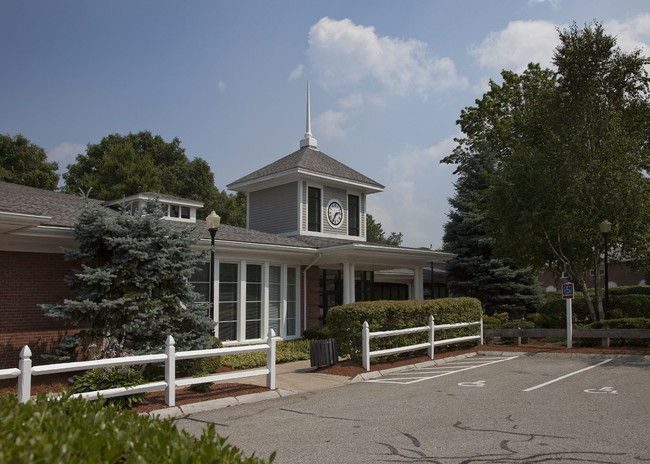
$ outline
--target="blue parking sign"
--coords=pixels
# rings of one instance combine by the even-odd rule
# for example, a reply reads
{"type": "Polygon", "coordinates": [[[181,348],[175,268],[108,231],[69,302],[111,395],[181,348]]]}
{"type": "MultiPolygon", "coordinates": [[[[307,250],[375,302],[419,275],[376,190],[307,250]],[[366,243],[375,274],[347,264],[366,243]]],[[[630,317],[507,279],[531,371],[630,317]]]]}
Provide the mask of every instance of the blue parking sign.
{"type": "Polygon", "coordinates": [[[573,283],[564,283],[562,286],[562,298],[565,299],[573,299],[574,297],[574,287],[573,283]]]}

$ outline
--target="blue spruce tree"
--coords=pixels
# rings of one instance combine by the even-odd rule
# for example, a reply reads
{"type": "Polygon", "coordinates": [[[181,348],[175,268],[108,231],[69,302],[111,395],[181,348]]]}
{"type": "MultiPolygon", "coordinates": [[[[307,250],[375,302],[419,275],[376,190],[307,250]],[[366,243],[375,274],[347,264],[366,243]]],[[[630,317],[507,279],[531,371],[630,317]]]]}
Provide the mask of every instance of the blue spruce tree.
{"type": "Polygon", "coordinates": [[[173,335],[177,348],[185,350],[210,348],[212,344],[211,333],[214,324],[208,317],[208,305],[197,301],[197,295],[193,290],[190,280],[195,270],[206,257],[191,248],[197,239],[192,229],[176,226],[162,219],[162,208],[155,202],[149,203],[143,212],[132,213],[124,208],[117,213],[87,201],[75,225],[74,235],[79,245],[79,250],[65,249],[66,260],[78,261],[81,267],[67,280],[75,297],[53,305],[43,305],[47,315],[64,320],[70,325],[81,327],[81,331],[66,338],[62,343],[60,353],[70,355],[70,349],[81,351],[87,357],[89,347],[111,340],[118,343],[124,351],[138,354],[162,351],[167,335],[173,335]]]}

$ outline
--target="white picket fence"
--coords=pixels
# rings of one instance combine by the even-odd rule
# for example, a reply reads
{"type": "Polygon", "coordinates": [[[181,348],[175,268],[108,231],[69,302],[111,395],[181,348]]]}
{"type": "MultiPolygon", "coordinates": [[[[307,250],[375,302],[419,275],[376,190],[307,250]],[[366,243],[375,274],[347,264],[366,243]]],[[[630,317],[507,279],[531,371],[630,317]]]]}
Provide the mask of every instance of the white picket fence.
{"type": "Polygon", "coordinates": [[[435,325],[434,321],[434,317],[430,314],[428,326],[419,327],[388,331],[370,332],[368,323],[365,321],[362,326],[362,362],[363,368],[370,372],[370,358],[375,357],[401,353],[411,351],[427,348],[429,358],[434,359],[434,347],[444,345],[464,342],[474,340],[478,340],[481,345],[483,344],[483,324],[482,317],[479,321],[453,324],[447,324],[435,325]],[[370,351],[370,339],[375,338],[412,334],[429,331],[429,342],[388,349],[370,351]],[[475,335],[441,340],[435,341],[435,331],[439,330],[452,329],[474,326],[480,324],[480,335],[475,335]]]}
{"type": "Polygon", "coordinates": [[[19,367],[0,370],[0,379],[18,378],[17,394],[20,403],[28,402],[31,395],[31,378],[35,376],[118,366],[138,365],[154,363],[164,363],[165,380],[131,387],[121,387],[97,391],[87,392],[72,395],[92,400],[96,399],[100,396],[107,398],[164,390],[165,394],[165,405],[175,406],[175,388],[197,384],[243,378],[262,375],[266,375],[266,387],[275,390],[276,339],[272,328],[268,334],[267,343],[200,350],[176,352],[174,339],[171,335],[166,338],[165,353],[146,355],[36,366],[32,366],[31,351],[28,346],[23,347],[20,354],[19,367]],[[243,353],[260,352],[267,352],[266,368],[233,371],[201,377],[176,380],[175,371],[176,361],[243,353]]]}

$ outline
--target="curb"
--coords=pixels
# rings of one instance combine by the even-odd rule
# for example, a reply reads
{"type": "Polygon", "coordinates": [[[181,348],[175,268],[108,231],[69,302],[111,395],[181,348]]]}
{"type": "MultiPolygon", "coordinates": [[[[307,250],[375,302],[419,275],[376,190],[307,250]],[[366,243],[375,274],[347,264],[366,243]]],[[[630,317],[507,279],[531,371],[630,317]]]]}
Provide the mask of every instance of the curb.
{"type": "Polygon", "coordinates": [[[155,410],[141,414],[160,419],[176,418],[200,412],[225,408],[242,404],[247,404],[289,396],[298,393],[291,390],[281,389],[232,397],[226,397],[217,399],[171,407],[155,410]]]}

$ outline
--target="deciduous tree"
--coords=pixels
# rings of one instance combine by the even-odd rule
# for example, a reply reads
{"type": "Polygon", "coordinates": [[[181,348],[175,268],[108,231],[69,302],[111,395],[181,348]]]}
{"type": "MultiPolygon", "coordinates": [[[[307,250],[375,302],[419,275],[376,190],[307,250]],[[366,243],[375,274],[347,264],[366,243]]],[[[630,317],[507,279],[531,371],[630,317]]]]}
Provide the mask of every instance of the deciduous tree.
{"type": "Polygon", "coordinates": [[[19,134],[14,137],[0,134],[0,181],[18,184],[50,190],[54,190],[58,187],[59,176],[56,172],[58,168],[58,162],[47,162],[47,156],[43,148],[31,143],[28,139],[19,134]]]}

